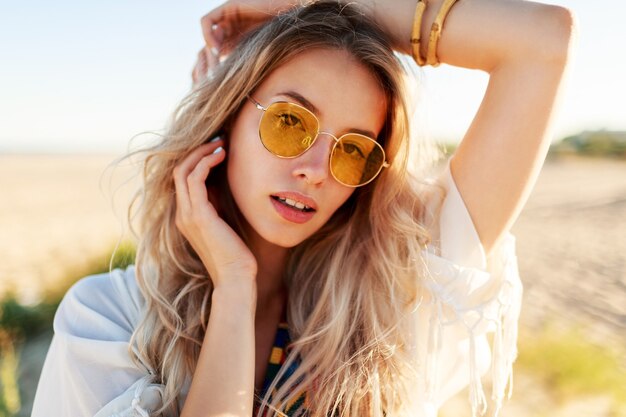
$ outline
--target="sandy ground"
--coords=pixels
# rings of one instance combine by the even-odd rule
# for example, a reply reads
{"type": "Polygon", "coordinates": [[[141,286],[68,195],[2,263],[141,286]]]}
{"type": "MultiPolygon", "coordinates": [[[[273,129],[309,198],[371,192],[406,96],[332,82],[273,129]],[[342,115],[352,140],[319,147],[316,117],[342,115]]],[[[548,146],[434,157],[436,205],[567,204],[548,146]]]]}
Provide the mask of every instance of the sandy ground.
{"type": "Polygon", "coordinates": [[[522,323],[526,326],[538,326],[547,318],[568,323],[574,322],[586,326],[596,340],[624,345],[626,335],[626,161],[580,159],[550,161],[545,165],[537,185],[521,215],[511,231],[517,237],[520,274],[525,285],[525,291],[522,323]]]}
{"type": "MultiPolygon", "coordinates": [[[[548,161],[526,206],[512,230],[516,237],[520,271],[525,288],[521,330],[537,330],[546,320],[565,326],[584,324],[591,339],[613,346],[626,346],[626,207],[626,162],[572,158],[548,161]]],[[[36,301],[42,288],[52,288],[69,266],[80,267],[85,260],[110,248],[121,234],[123,209],[118,203],[113,211],[110,196],[109,176],[105,175],[101,188],[99,181],[112,156],[0,156],[0,295],[11,288],[25,301],[36,301]]],[[[513,399],[503,410],[502,416],[610,416],[610,400],[603,396],[578,399],[566,404],[552,404],[530,376],[521,374],[517,378],[513,399]]],[[[45,338],[41,349],[24,351],[24,372],[35,376],[46,347],[45,338]]],[[[445,416],[469,416],[464,396],[458,396],[442,411],[445,416]]],[[[128,177],[130,170],[122,167],[115,176],[115,184],[128,177]]],[[[123,201],[130,193],[132,186],[119,190],[117,201],[123,201]]]]}
{"type": "Polygon", "coordinates": [[[132,191],[132,185],[122,186],[123,179],[131,177],[132,171],[127,163],[114,170],[108,167],[115,159],[114,155],[54,156],[0,156],[0,266],[0,296],[11,288],[23,302],[37,302],[42,291],[55,286],[68,270],[79,269],[94,257],[110,250],[123,233],[125,222],[125,213],[122,205],[112,203],[127,201],[132,191]]]}

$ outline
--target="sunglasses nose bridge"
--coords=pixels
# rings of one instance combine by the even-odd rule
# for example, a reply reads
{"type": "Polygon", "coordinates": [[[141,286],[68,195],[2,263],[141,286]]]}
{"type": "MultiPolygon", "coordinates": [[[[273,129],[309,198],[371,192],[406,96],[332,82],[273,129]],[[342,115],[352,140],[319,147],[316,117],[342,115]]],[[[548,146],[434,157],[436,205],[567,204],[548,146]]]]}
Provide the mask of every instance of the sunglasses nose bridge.
{"type": "Polygon", "coordinates": [[[325,135],[331,137],[333,140],[332,145],[330,148],[332,154],[332,149],[338,144],[340,140],[333,134],[329,132],[321,131],[319,131],[317,135],[318,139],[320,137],[318,136],[325,135]]]}
{"type": "Polygon", "coordinates": [[[330,136],[333,140],[334,138],[335,143],[338,142],[339,142],[339,140],[336,136],[329,132],[321,131],[318,132],[318,136],[321,135],[325,135],[330,136]]]}
{"type": "Polygon", "coordinates": [[[321,136],[323,135],[328,136],[333,139],[333,140],[327,149],[328,154],[329,168],[330,170],[330,160],[334,151],[336,147],[340,141],[340,139],[338,138],[333,134],[329,132],[322,131],[318,131],[315,142],[321,136]]]}

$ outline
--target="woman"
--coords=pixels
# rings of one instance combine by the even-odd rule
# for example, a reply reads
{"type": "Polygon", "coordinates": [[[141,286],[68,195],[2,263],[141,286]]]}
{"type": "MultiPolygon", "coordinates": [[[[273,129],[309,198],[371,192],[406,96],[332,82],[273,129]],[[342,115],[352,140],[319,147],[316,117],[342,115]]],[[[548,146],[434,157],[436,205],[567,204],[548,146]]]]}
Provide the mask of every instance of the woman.
{"type": "Polygon", "coordinates": [[[136,267],[80,280],[66,295],[55,318],[55,334],[38,387],[33,415],[166,416],[261,415],[434,416],[444,401],[469,384],[473,415],[487,411],[480,377],[491,367],[493,411],[498,413],[514,361],[521,289],[510,228],[526,200],[545,157],[555,102],[568,60],[573,24],[569,10],[535,3],[462,0],[444,12],[450,1],[367,1],[345,4],[329,1],[299,5],[295,0],[228,1],[202,20],[206,43],[194,71],[195,88],[180,106],[161,142],[146,151],[136,267]],[[404,69],[394,51],[412,55],[421,65],[443,63],[487,71],[491,78],[483,103],[464,139],[435,182],[429,180],[435,161],[431,148],[415,139],[416,126],[409,126],[411,99],[404,69]],[[445,28],[438,42],[416,42],[431,37],[431,23],[444,16],[445,28]],[[492,349],[487,342],[487,332],[494,332],[492,349]]]}

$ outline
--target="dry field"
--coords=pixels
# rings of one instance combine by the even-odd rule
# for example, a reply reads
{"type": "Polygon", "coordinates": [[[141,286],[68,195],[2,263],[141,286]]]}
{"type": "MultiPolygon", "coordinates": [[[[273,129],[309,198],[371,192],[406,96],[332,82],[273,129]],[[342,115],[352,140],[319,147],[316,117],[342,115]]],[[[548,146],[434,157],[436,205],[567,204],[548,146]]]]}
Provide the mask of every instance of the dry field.
{"type": "Polygon", "coordinates": [[[525,292],[522,322],[525,326],[538,326],[546,319],[585,325],[594,339],[624,345],[626,336],[626,161],[617,161],[585,159],[565,159],[548,162],[544,167],[537,185],[512,231],[517,238],[520,273],[525,285],[525,292]]]}
{"type": "MultiPolygon", "coordinates": [[[[521,329],[527,331],[537,330],[547,321],[566,327],[575,324],[585,326],[590,339],[612,346],[626,346],[626,205],[626,162],[592,159],[569,158],[547,162],[528,203],[512,230],[516,237],[520,271],[525,287],[521,329]]],[[[119,203],[114,216],[106,175],[101,187],[98,181],[112,156],[0,156],[0,295],[12,288],[23,301],[36,301],[42,288],[52,288],[69,267],[80,267],[85,260],[110,248],[121,234],[123,209],[119,203]]],[[[512,402],[504,408],[502,416],[577,415],[609,416],[607,399],[601,396],[558,405],[548,405],[549,399],[543,398],[530,377],[518,378],[512,402]]],[[[461,409],[466,410],[466,405],[462,399],[454,402],[444,412],[446,416],[467,415],[456,408],[462,401],[461,409]]],[[[132,187],[126,187],[118,193],[118,202],[125,201],[132,187]]],[[[123,167],[117,178],[128,176],[129,169],[123,167]]]]}
{"type": "MultiPolygon", "coordinates": [[[[107,168],[115,156],[86,155],[80,156],[0,156],[0,286],[0,296],[12,289],[23,302],[36,302],[44,289],[54,288],[56,282],[65,278],[64,274],[69,270],[79,269],[95,256],[111,249],[121,235],[125,217],[124,209],[121,204],[112,205],[113,192],[111,180],[119,185],[123,177],[129,177],[131,172],[127,164],[113,171],[107,168]]],[[[115,195],[114,201],[125,202],[131,194],[131,186],[121,188],[115,195]]]]}

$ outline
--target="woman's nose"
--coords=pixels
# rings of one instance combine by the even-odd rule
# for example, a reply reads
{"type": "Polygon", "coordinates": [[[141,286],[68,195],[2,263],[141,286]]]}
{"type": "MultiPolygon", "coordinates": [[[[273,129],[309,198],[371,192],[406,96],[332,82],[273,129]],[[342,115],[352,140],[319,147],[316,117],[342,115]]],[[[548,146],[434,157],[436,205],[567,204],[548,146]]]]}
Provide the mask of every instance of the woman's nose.
{"type": "Polygon", "coordinates": [[[330,176],[329,167],[329,159],[335,140],[330,134],[320,133],[318,137],[313,144],[305,153],[294,159],[295,165],[293,172],[294,176],[298,177],[302,177],[310,184],[319,184],[325,181],[330,176]]]}

